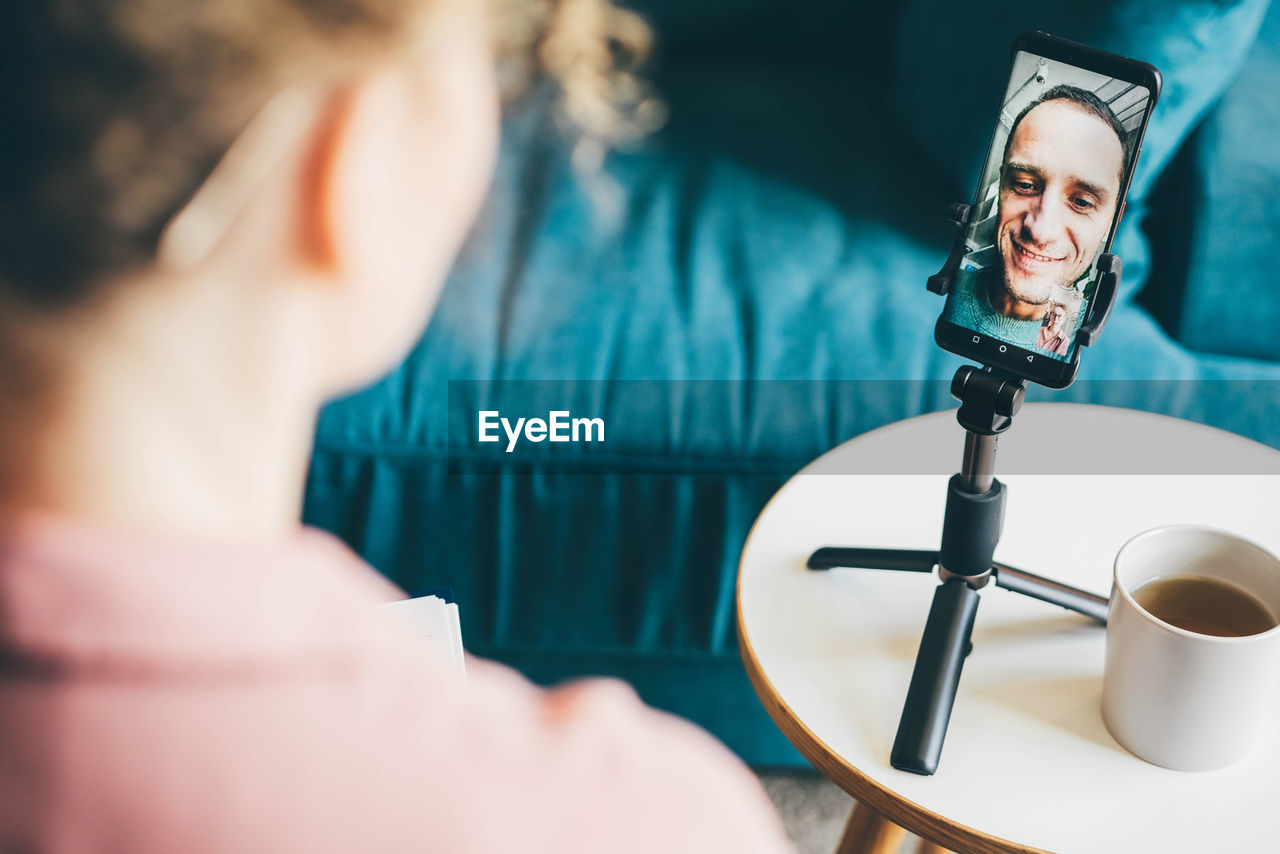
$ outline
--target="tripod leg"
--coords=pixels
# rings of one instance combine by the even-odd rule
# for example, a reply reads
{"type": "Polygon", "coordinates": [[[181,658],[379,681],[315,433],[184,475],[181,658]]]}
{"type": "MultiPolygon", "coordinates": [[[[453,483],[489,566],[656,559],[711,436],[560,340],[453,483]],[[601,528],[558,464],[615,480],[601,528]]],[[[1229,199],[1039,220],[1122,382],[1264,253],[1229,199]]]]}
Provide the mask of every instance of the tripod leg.
{"type": "Polygon", "coordinates": [[[824,547],[818,549],[809,557],[807,565],[810,569],[823,570],[834,568],[859,568],[927,572],[931,572],[938,560],[937,551],[899,549],[824,547]]]}
{"type": "Polygon", "coordinates": [[[932,775],[937,767],[959,682],[964,659],[969,649],[979,595],[963,578],[953,577],[941,584],[936,590],[924,631],[891,755],[891,763],[894,768],[923,775],[932,775]]]}
{"type": "Polygon", "coordinates": [[[1003,564],[994,564],[996,586],[1086,615],[1105,625],[1108,619],[1109,599],[1105,597],[1003,564]]]}

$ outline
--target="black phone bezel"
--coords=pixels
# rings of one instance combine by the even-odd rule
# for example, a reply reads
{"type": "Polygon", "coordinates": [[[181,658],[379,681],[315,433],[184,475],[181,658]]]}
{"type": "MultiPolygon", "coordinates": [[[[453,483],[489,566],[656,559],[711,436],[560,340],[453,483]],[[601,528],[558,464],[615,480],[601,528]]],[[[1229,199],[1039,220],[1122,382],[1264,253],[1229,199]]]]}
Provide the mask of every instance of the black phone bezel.
{"type": "MultiPolygon", "coordinates": [[[[1147,126],[1161,90],[1161,75],[1155,67],[1147,63],[1103,51],[1040,32],[1024,32],[1016,38],[1011,48],[1009,71],[994,110],[995,119],[984,155],[984,163],[990,158],[1005,94],[1017,54],[1022,51],[1145,87],[1151,93],[1126,170],[1125,180],[1107,237],[1098,254],[1109,252],[1122,215],[1126,198],[1135,172],[1147,126]]],[[[943,349],[1051,388],[1065,388],[1073,382],[1078,371],[1082,347],[1077,344],[1070,359],[1063,361],[1039,352],[1027,350],[946,321],[947,310],[945,306],[935,326],[935,341],[943,349]]],[[[1100,308],[1096,299],[1091,301],[1082,325],[1092,319],[1100,308]]],[[[980,178],[973,195],[975,210],[983,189],[980,178]]],[[[958,262],[946,271],[954,276],[960,267],[958,262]]]]}

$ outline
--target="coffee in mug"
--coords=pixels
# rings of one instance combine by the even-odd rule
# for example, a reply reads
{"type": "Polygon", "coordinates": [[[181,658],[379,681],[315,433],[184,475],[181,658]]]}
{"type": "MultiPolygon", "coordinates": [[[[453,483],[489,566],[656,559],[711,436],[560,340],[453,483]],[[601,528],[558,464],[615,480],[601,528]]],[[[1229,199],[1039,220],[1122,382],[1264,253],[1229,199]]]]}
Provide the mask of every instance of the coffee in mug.
{"type": "Polygon", "coordinates": [[[1277,626],[1280,622],[1258,599],[1231,583],[1207,576],[1179,574],[1158,577],[1142,584],[1134,590],[1132,595],[1137,604],[1157,619],[1187,631],[1221,637],[1240,637],[1263,633],[1277,626]]]}

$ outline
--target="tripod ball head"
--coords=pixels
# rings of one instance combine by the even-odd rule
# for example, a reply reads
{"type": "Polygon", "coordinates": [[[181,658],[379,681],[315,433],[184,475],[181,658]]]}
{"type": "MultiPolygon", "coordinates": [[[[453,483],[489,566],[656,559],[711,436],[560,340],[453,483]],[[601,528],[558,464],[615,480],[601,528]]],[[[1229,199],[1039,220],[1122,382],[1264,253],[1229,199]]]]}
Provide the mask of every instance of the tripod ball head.
{"type": "Polygon", "coordinates": [[[1002,432],[1011,425],[1013,416],[1019,411],[1025,398],[1025,387],[1023,379],[999,375],[990,369],[980,369],[974,366],[962,366],[956,371],[951,386],[951,395],[962,403],[957,418],[963,426],[972,432],[984,435],[992,435],[1002,432]]]}

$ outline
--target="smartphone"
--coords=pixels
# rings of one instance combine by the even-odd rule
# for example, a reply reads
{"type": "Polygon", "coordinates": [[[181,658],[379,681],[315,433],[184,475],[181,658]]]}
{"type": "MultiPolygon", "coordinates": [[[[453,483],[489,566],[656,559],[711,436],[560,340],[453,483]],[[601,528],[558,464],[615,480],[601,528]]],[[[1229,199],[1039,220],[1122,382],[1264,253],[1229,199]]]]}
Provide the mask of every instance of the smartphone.
{"type": "Polygon", "coordinates": [[[1052,388],[1064,388],[1074,380],[1081,356],[1075,333],[1091,317],[1098,280],[1098,256],[1109,251],[1138,158],[1145,129],[1161,89],[1161,76],[1154,66],[1036,32],[1020,34],[1013,45],[1011,69],[964,235],[964,245],[934,337],[943,349],[1052,388]]]}

